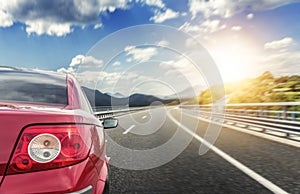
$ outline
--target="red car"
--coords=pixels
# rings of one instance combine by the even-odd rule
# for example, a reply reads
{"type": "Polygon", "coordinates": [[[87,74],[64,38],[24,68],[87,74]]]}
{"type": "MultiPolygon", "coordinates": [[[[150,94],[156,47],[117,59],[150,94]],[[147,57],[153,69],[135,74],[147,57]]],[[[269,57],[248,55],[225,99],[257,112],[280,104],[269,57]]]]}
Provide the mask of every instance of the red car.
{"type": "MultiPolygon", "coordinates": [[[[108,179],[108,163],[105,151],[105,137],[102,122],[95,117],[88,101],[80,86],[73,76],[69,75],[31,70],[7,68],[0,67],[0,185],[0,194],[19,193],[90,193],[97,194],[108,191],[107,183],[108,179]]],[[[117,120],[113,119],[104,120],[105,127],[109,128],[117,126],[117,120]]]]}

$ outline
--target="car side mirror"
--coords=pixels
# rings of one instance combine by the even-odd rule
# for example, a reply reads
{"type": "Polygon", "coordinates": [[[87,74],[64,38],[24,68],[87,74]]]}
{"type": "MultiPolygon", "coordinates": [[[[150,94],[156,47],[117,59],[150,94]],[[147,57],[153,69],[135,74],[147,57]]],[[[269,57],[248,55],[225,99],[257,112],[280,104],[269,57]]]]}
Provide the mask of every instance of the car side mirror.
{"type": "Polygon", "coordinates": [[[103,120],[103,125],[104,129],[116,128],[118,125],[118,120],[114,118],[107,118],[103,120]]]}

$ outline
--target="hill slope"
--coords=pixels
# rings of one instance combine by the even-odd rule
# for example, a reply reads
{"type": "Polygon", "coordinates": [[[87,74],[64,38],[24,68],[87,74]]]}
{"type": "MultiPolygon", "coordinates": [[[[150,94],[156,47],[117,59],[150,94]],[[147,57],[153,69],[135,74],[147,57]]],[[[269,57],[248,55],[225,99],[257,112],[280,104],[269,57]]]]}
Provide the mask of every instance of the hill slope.
{"type": "MultiPolygon", "coordinates": [[[[224,85],[225,93],[228,98],[228,103],[250,103],[273,102],[300,102],[300,76],[296,75],[290,76],[285,76],[276,78],[269,72],[265,72],[260,76],[256,78],[241,80],[243,81],[229,83],[224,85]]],[[[211,87],[201,93],[198,98],[199,104],[208,104],[212,102],[210,93],[211,91],[211,87]]]]}

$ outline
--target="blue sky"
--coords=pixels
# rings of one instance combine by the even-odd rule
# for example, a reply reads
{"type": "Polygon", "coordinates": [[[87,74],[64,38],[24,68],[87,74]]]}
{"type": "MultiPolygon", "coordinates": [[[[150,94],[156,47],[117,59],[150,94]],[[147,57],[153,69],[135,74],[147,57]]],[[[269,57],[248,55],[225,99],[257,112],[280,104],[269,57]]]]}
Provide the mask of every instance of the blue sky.
{"type": "MultiPolygon", "coordinates": [[[[92,50],[105,37],[119,30],[137,25],[148,24],[153,24],[170,26],[195,38],[200,44],[206,48],[218,67],[224,82],[228,82],[256,76],[267,70],[278,76],[282,75],[299,74],[300,64],[300,1],[261,0],[257,1],[242,0],[238,2],[231,0],[213,0],[209,1],[197,0],[91,0],[84,1],[74,0],[67,1],[59,0],[46,1],[30,0],[11,1],[7,0],[1,0],[0,5],[0,65],[43,69],[57,71],[76,71],[80,63],[92,63],[95,58],[103,63],[102,59],[95,56],[83,60],[84,56],[92,50]]],[[[171,61],[175,64],[182,62],[180,57],[174,56],[172,61],[169,54],[156,48],[139,48],[129,44],[116,62],[105,72],[101,69],[97,70],[97,81],[110,80],[110,82],[105,83],[107,92],[113,92],[110,85],[121,81],[120,74],[130,77],[133,73],[140,75],[144,73],[144,79],[158,79],[162,83],[158,75],[165,77],[168,72],[164,69],[148,74],[152,66],[158,68],[167,66],[160,64],[151,64],[150,60],[165,61],[168,65],[171,61]],[[135,62],[144,62],[139,70],[132,70],[128,76],[128,68],[135,62]],[[112,77],[119,80],[111,81],[112,77]],[[107,78],[99,78],[99,75],[107,78]]],[[[133,34],[129,37],[124,37],[124,42],[139,37],[143,38],[143,34],[133,34]]],[[[195,78],[200,76],[190,74],[187,82],[196,82],[195,78]]],[[[197,83],[187,84],[194,86],[203,84],[203,79],[197,83]]],[[[160,92],[164,94],[171,93],[170,88],[160,92]]],[[[178,70],[180,75],[189,70],[178,70]]],[[[93,77],[86,72],[83,77],[93,77]]],[[[178,90],[183,90],[186,86],[182,85],[178,90]]],[[[173,82],[171,80],[164,80],[164,83],[173,82]]],[[[188,64],[186,68],[192,70],[188,64]]],[[[173,44],[169,42],[164,45],[173,44]]],[[[157,40],[157,45],[161,41],[157,40]]],[[[102,52],[106,52],[104,47],[102,52]]]]}

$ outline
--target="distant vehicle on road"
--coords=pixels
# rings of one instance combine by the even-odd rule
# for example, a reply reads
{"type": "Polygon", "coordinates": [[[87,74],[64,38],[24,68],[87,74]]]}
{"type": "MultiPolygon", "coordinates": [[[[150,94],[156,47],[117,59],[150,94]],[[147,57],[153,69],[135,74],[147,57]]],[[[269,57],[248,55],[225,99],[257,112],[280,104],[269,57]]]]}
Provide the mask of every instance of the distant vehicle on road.
{"type": "Polygon", "coordinates": [[[0,193],[91,193],[96,194],[108,191],[108,162],[105,150],[105,137],[103,129],[117,127],[117,120],[113,119],[108,119],[104,124],[94,116],[91,107],[82,90],[79,84],[73,76],[51,72],[0,67],[0,188],[0,193]]]}

